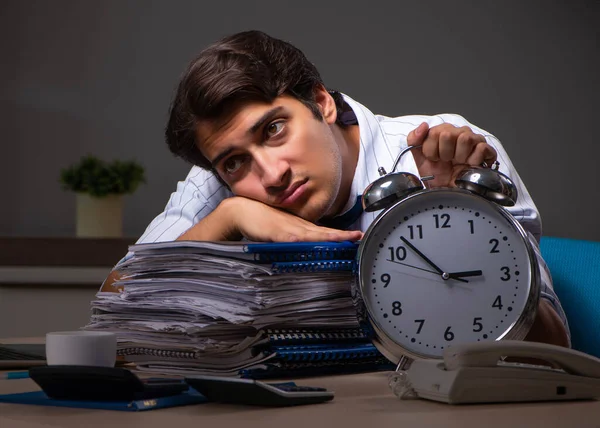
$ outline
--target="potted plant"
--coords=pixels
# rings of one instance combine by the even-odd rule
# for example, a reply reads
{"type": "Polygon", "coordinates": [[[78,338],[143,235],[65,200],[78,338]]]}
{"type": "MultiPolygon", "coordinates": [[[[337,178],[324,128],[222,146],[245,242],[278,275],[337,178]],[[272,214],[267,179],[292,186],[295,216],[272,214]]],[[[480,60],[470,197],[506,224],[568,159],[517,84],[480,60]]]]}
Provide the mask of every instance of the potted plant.
{"type": "Polygon", "coordinates": [[[139,164],[133,161],[120,161],[116,160],[111,163],[104,162],[96,157],[88,155],[82,158],[79,162],[61,170],[60,179],[63,189],[72,191],[76,193],[76,234],[80,237],[117,237],[122,236],[122,219],[123,195],[133,193],[141,183],[145,182],[144,168],[139,164]]]}

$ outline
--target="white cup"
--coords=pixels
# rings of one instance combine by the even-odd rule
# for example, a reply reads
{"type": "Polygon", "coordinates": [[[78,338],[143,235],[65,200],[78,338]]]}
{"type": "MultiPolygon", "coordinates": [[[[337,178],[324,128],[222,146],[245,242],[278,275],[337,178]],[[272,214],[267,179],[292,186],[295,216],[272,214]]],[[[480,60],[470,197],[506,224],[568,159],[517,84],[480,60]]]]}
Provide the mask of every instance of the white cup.
{"type": "Polygon", "coordinates": [[[115,333],[98,331],[65,331],[61,332],[51,332],[46,334],[46,359],[48,365],[76,365],[91,366],[114,367],[116,360],[117,339],[115,333]]]}

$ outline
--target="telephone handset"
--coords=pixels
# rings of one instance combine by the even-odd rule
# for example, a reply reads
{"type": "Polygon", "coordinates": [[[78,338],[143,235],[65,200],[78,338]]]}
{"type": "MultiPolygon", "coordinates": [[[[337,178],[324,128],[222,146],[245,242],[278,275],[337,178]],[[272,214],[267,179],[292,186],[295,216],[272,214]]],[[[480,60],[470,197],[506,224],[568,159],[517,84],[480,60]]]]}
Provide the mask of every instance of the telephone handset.
{"type": "Polygon", "coordinates": [[[555,364],[568,373],[587,377],[600,378],[600,359],[576,350],[534,342],[512,341],[506,341],[470,343],[447,348],[444,353],[445,366],[447,370],[453,370],[462,367],[494,367],[502,357],[515,357],[534,358],[555,364]]]}
{"type": "Polygon", "coordinates": [[[390,385],[396,394],[402,398],[413,396],[452,404],[471,403],[514,402],[587,399],[600,398],[600,359],[578,351],[558,346],[539,343],[509,340],[500,341],[467,343],[449,347],[444,350],[443,359],[416,359],[407,370],[393,373],[390,385]],[[503,357],[533,358],[554,364],[557,368],[541,365],[506,362],[503,357]]]}

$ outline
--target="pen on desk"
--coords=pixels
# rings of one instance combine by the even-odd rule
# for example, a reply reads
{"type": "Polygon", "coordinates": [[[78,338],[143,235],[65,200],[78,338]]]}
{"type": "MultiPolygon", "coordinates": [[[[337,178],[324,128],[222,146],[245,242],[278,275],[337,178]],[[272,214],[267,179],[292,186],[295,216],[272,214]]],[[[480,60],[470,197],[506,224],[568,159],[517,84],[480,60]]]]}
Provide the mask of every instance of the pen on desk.
{"type": "Polygon", "coordinates": [[[5,380],[21,379],[25,379],[29,378],[29,372],[27,371],[20,371],[18,372],[14,372],[0,373],[0,380],[4,379],[5,380]]]}

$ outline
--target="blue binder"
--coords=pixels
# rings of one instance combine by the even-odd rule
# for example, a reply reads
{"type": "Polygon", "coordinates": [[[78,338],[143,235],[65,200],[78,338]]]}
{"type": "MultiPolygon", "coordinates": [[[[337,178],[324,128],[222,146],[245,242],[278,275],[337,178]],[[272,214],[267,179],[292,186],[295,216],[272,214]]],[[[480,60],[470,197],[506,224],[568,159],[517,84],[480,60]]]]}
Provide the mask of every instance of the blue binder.
{"type": "Polygon", "coordinates": [[[163,252],[168,253],[176,250],[182,253],[194,253],[235,258],[261,263],[328,260],[354,260],[358,249],[359,242],[344,241],[340,242],[319,241],[315,242],[255,242],[222,241],[176,241],[172,242],[161,242],[129,245],[129,249],[132,253],[143,254],[159,254],[163,252]]]}
{"type": "Polygon", "coordinates": [[[370,341],[371,333],[367,327],[363,327],[340,329],[315,328],[295,329],[271,329],[266,331],[267,339],[266,343],[255,347],[256,351],[275,356],[259,367],[244,369],[239,372],[240,377],[258,379],[283,378],[355,373],[393,370],[396,366],[382,355],[370,341]]]}

